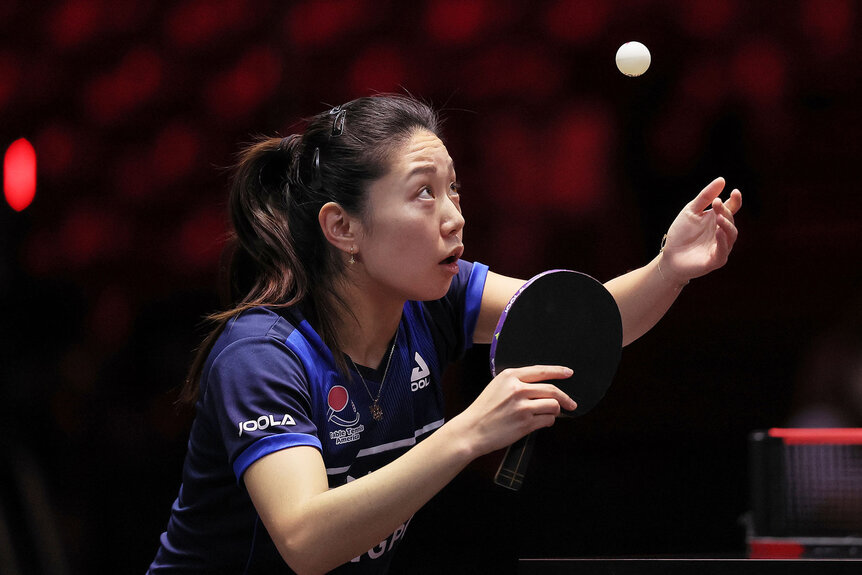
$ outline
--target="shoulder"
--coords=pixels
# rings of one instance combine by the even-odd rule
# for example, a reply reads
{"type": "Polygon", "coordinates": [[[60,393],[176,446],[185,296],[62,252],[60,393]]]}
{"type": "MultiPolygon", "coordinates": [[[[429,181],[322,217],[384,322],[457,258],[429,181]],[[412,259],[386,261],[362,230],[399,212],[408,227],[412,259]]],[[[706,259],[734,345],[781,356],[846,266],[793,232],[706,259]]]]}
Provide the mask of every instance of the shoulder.
{"type": "Polygon", "coordinates": [[[284,344],[289,340],[301,337],[298,327],[302,320],[288,311],[280,313],[276,310],[264,307],[255,307],[242,313],[228,321],[224,329],[211,350],[208,363],[211,363],[224,354],[234,354],[238,348],[244,348],[261,344],[284,344]]]}
{"type": "Polygon", "coordinates": [[[240,340],[252,338],[271,337],[286,340],[296,329],[295,325],[283,315],[269,308],[263,307],[255,307],[240,314],[228,322],[214,349],[218,347],[222,349],[240,340]]]}
{"type": "Polygon", "coordinates": [[[302,364],[296,352],[286,343],[299,334],[293,321],[269,308],[257,307],[246,311],[228,321],[223,332],[214,345],[204,366],[201,379],[204,384],[212,379],[211,374],[218,373],[222,379],[233,371],[244,375],[288,370],[292,372],[303,371],[302,364]]]}

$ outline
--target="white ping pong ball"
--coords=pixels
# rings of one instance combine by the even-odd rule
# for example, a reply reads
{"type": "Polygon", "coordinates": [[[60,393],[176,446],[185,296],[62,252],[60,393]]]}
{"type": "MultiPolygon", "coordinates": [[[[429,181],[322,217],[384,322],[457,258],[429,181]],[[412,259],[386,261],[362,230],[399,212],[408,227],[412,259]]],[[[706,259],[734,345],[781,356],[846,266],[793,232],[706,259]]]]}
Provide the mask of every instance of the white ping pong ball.
{"type": "Polygon", "coordinates": [[[620,72],[628,76],[634,77],[642,75],[649,68],[651,61],[651,56],[649,51],[645,45],[636,41],[632,41],[624,44],[616,51],[616,64],[620,72]]]}

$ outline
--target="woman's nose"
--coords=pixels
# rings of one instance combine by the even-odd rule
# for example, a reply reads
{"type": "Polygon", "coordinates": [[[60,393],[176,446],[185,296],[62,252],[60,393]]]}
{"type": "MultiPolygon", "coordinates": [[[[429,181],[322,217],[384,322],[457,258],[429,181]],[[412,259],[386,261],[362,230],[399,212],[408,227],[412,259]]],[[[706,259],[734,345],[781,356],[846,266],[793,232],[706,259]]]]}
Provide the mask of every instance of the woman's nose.
{"type": "Polygon", "coordinates": [[[444,215],[443,228],[444,235],[458,234],[463,228],[465,224],[465,220],[461,211],[454,201],[447,202],[446,210],[444,215]]]}

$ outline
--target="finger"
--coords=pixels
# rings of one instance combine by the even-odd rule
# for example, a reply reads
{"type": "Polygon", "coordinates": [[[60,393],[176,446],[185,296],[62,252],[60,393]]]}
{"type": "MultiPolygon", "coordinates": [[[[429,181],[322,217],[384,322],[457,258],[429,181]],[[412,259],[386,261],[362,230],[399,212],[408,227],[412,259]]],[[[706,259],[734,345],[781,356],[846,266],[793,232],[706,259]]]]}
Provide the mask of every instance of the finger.
{"type": "Polygon", "coordinates": [[[738,236],[738,231],[734,225],[727,219],[720,216],[717,220],[717,228],[715,237],[716,241],[716,261],[721,267],[725,264],[738,236]]]}
{"type": "Polygon", "coordinates": [[[713,200],[719,196],[725,185],[725,181],[723,177],[718,177],[705,187],[695,198],[690,204],[691,208],[697,213],[700,213],[704,211],[712,204],[713,200]]]}
{"type": "Polygon", "coordinates": [[[738,189],[734,189],[731,193],[730,197],[725,204],[732,214],[736,214],[741,207],[742,203],[742,194],[738,189]]]}
{"type": "Polygon", "coordinates": [[[551,379],[565,379],[572,376],[573,372],[570,368],[563,366],[536,365],[528,366],[514,368],[510,368],[514,376],[523,381],[529,383],[534,383],[544,381],[551,379]]]}
{"type": "Polygon", "coordinates": [[[540,383],[531,383],[524,386],[518,393],[519,397],[530,402],[530,407],[531,411],[536,408],[532,402],[546,401],[550,401],[563,409],[571,411],[577,408],[577,403],[569,396],[559,388],[552,384],[540,383]]]}
{"type": "Polygon", "coordinates": [[[727,262],[731,245],[727,232],[722,228],[720,226],[715,235],[716,247],[714,260],[717,266],[721,267],[727,262]]]}
{"type": "Polygon", "coordinates": [[[546,399],[541,399],[533,400],[530,405],[532,414],[535,416],[549,415],[556,417],[560,415],[562,409],[563,409],[559,402],[554,399],[544,398],[546,399]]]}
{"type": "Polygon", "coordinates": [[[525,423],[531,431],[544,427],[549,427],[553,425],[561,413],[561,408],[559,404],[552,400],[542,400],[541,406],[537,400],[535,410],[525,423]]]}
{"type": "Polygon", "coordinates": [[[553,415],[544,414],[546,415],[539,415],[534,418],[532,422],[532,431],[542,428],[552,427],[556,421],[557,417],[553,415]]]}
{"type": "Polygon", "coordinates": [[[733,214],[726,204],[719,198],[715,198],[712,203],[712,208],[714,212],[717,216],[721,216],[733,222],[733,214]]]}
{"type": "Polygon", "coordinates": [[[728,242],[728,248],[734,244],[738,236],[738,230],[731,219],[721,216],[716,221],[719,228],[727,236],[728,242]]]}

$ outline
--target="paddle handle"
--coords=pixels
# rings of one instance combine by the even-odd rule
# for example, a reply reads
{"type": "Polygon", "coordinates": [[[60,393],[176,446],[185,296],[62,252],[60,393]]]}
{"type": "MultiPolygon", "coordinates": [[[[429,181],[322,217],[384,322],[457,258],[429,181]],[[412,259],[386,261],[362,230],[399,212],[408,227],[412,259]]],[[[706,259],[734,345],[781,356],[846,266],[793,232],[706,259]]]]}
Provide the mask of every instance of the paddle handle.
{"type": "Polygon", "coordinates": [[[534,433],[530,433],[508,447],[504,457],[495,476],[495,483],[501,486],[512,490],[517,491],[521,488],[529,461],[533,448],[533,437],[534,433]]]}

